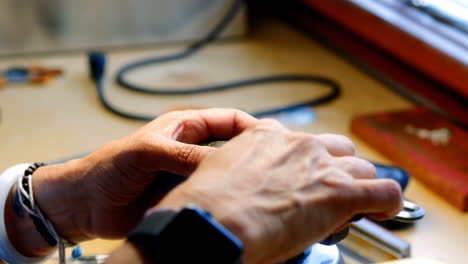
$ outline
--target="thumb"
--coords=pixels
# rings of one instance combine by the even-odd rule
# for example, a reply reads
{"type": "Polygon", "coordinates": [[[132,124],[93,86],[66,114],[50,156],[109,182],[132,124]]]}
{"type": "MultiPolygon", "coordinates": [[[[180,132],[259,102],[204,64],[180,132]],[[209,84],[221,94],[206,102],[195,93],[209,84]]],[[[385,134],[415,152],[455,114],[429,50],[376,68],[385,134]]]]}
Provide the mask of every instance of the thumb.
{"type": "Polygon", "coordinates": [[[169,140],[162,147],[162,153],[161,157],[163,158],[162,162],[160,163],[161,169],[172,173],[184,176],[188,176],[197,168],[200,163],[204,159],[217,149],[212,147],[206,146],[202,146],[191,144],[182,143],[177,141],[169,140]]]}

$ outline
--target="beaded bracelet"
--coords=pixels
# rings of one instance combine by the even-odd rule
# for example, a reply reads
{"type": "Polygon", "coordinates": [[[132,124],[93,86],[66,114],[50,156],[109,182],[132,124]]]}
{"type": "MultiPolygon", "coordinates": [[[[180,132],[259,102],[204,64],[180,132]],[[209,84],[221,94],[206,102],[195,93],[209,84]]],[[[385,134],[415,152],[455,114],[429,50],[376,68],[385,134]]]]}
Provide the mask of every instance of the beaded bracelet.
{"type": "Polygon", "coordinates": [[[65,248],[74,246],[76,245],[60,237],[56,231],[53,225],[44,215],[39,208],[34,199],[32,184],[32,176],[35,171],[39,168],[46,165],[45,163],[34,163],[25,170],[23,177],[19,178],[18,183],[18,188],[17,190],[19,199],[22,206],[28,213],[34,224],[37,230],[45,240],[50,246],[54,246],[58,245],[59,253],[59,263],[65,263],[65,248]]]}
{"type": "MultiPolygon", "coordinates": [[[[49,232],[46,226],[43,222],[35,213],[30,212],[35,211],[34,207],[28,197],[19,192],[18,198],[20,197],[22,205],[28,209],[29,215],[33,222],[37,230],[40,234],[51,247],[57,246],[57,242],[53,235],[49,232]]],[[[27,193],[33,202],[32,190],[32,186],[28,183],[30,178],[36,169],[45,165],[45,163],[35,163],[28,167],[25,171],[24,176],[20,179],[21,183],[20,185],[27,193]]]]}

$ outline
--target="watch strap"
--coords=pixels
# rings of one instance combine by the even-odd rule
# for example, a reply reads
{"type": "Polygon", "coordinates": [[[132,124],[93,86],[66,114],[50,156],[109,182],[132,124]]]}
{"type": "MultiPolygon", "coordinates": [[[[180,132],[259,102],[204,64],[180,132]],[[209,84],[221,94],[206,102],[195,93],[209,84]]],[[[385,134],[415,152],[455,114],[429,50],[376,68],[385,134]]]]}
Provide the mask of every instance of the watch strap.
{"type": "Polygon", "coordinates": [[[146,217],[129,236],[128,240],[136,246],[141,252],[144,257],[150,263],[172,264],[183,263],[224,263],[229,264],[240,263],[242,252],[242,243],[231,233],[220,224],[213,219],[210,214],[195,206],[188,206],[179,211],[163,210],[154,212],[146,217]]]}

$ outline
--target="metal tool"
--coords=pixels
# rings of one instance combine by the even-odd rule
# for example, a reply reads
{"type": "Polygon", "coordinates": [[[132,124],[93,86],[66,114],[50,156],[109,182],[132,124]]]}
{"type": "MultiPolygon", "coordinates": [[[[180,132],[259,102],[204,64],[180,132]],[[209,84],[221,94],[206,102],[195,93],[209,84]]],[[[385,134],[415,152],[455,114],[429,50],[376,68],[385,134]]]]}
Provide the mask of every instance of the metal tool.
{"type": "Polygon", "coordinates": [[[359,221],[355,222],[350,225],[350,231],[348,237],[339,243],[338,246],[346,261],[354,263],[373,263],[409,257],[411,254],[411,247],[409,243],[395,235],[391,232],[368,219],[364,218],[359,221]]]}
{"type": "MultiPolygon", "coordinates": [[[[67,258],[66,263],[69,264],[100,264],[105,262],[105,260],[110,256],[106,254],[97,254],[99,255],[91,256],[83,256],[75,259],[71,258],[67,258]]],[[[58,258],[55,259],[58,261],[58,258]]]]}
{"type": "Polygon", "coordinates": [[[413,223],[423,218],[425,214],[425,210],[421,207],[415,203],[407,200],[404,200],[403,205],[403,210],[395,216],[392,220],[403,223],[413,223]]]}
{"type": "Polygon", "coordinates": [[[344,264],[344,262],[339,249],[336,245],[331,246],[327,246],[316,243],[306,250],[302,254],[280,264],[320,264],[324,263],[329,264],[344,264]]]}

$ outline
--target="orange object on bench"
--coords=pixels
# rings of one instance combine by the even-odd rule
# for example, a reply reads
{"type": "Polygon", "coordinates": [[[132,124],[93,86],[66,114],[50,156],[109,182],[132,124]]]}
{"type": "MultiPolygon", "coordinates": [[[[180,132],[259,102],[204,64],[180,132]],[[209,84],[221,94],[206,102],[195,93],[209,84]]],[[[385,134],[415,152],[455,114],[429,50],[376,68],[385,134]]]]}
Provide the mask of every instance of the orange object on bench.
{"type": "Polygon", "coordinates": [[[388,112],[358,116],[353,119],[351,125],[352,132],[404,169],[447,201],[462,211],[468,211],[468,132],[445,119],[423,108],[416,108],[408,110],[395,112],[388,112]]]}

